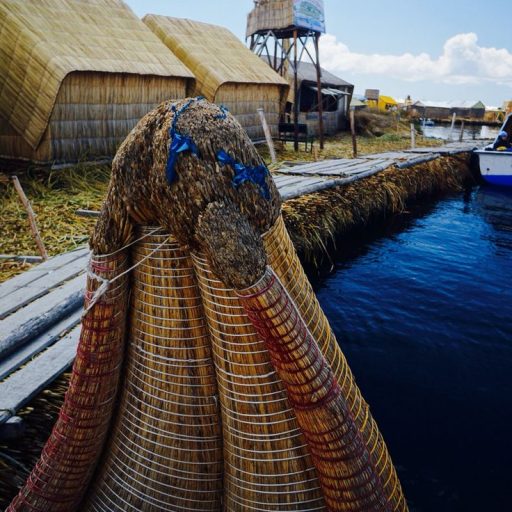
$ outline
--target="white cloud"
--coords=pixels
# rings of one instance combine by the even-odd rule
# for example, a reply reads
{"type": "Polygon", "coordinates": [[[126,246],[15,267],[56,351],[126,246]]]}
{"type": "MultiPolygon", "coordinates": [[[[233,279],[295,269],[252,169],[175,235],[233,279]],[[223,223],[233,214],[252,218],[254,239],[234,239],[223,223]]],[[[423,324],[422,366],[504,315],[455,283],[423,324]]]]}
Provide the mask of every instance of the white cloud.
{"type": "Polygon", "coordinates": [[[490,81],[495,84],[512,86],[512,53],[505,49],[488,48],[479,46],[477,35],[473,33],[456,34],[445,42],[442,53],[437,59],[426,53],[415,54],[405,53],[400,55],[372,54],[365,54],[353,52],[344,43],[337,41],[335,36],[327,34],[320,39],[320,47],[322,66],[334,73],[352,72],[375,75],[381,75],[413,82],[426,80],[449,84],[482,84],[490,81]]]}

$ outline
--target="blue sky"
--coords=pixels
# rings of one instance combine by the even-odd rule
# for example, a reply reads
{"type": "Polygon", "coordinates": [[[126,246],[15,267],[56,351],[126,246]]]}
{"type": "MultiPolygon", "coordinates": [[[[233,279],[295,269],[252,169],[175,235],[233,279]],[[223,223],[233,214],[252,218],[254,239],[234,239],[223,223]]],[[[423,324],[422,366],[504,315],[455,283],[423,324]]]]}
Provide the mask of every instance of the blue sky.
{"type": "MultiPolygon", "coordinates": [[[[434,100],[481,100],[488,105],[501,105],[504,100],[512,98],[512,38],[506,24],[512,12],[512,1],[495,0],[490,4],[481,0],[401,0],[369,0],[359,3],[337,0],[325,0],[326,34],[321,39],[321,58],[322,66],[355,85],[357,93],[363,93],[366,88],[379,88],[381,93],[402,98],[409,94],[415,99],[434,100]]],[[[246,17],[254,4],[251,0],[125,0],[139,17],[151,13],[188,18],[225,26],[244,41],[246,17]]]]}

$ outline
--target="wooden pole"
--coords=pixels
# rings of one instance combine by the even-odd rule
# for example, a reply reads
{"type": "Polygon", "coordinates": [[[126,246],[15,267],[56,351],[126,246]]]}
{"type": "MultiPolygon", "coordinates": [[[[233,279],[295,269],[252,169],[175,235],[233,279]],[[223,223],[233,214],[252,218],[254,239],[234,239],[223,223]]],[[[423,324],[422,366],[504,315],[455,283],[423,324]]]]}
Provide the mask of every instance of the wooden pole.
{"type": "Polygon", "coordinates": [[[299,116],[298,91],[298,57],[297,38],[298,34],[296,28],[293,32],[294,56],[294,150],[297,152],[299,149],[299,144],[298,140],[299,136],[298,120],[299,116]]]}
{"type": "Polygon", "coordinates": [[[0,254],[0,260],[8,260],[27,263],[39,263],[43,261],[43,258],[40,256],[36,256],[28,255],[26,256],[20,255],[4,254],[0,254]]]}
{"type": "Polygon", "coordinates": [[[319,41],[320,33],[315,33],[314,41],[315,49],[315,57],[316,61],[315,63],[317,78],[317,88],[318,114],[319,118],[318,123],[319,137],[320,149],[324,149],[324,138],[323,115],[323,103],[321,85],[321,72],[319,50],[319,41]]]}
{"type": "Polygon", "coordinates": [[[19,196],[21,201],[26,209],[29,220],[30,228],[34,237],[37,246],[43,260],[48,260],[48,255],[43,242],[40,235],[35,218],[35,215],[32,209],[30,202],[25,194],[17,176],[13,175],[11,179],[17,192],[19,196]]]}
{"type": "Polygon", "coordinates": [[[410,127],[411,145],[411,149],[414,149],[416,146],[416,135],[415,128],[413,123],[410,123],[410,127]]]}
{"type": "Polygon", "coordinates": [[[349,114],[350,126],[352,139],[353,157],[353,158],[357,158],[357,144],[355,126],[355,112],[353,108],[351,108],[349,114]]]}
{"type": "Polygon", "coordinates": [[[277,160],[272,138],[270,130],[265,117],[263,108],[258,108],[257,111],[259,115],[269,150],[272,164],[275,164],[277,160]]]}
{"type": "Polygon", "coordinates": [[[461,122],[461,124],[459,136],[459,142],[462,142],[463,138],[464,128],[465,123],[463,119],[461,122]]]}
{"type": "Polygon", "coordinates": [[[453,133],[456,117],[456,113],[454,112],[452,116],[452,118],[450,130],[449,139],[452,140],[453,140],[453,133]]]}

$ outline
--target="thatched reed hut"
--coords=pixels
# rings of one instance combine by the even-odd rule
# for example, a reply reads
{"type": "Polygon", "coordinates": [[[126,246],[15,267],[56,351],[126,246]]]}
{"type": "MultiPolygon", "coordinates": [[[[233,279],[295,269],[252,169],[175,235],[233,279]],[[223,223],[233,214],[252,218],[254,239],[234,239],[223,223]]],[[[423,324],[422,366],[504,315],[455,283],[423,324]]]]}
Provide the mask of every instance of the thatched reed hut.
{"type": "Polygon", "coordinates": [[[112,156],[120,143],[142,116],[165,99],[185,97],[188,82],[193,81],[192,74],[135,15],[121,0],[44,0],[1,0],[0,6],[0,158],[35,161],[43,163],[68,162],[99,159],[112,156]]]}
{"type": "Polygon", "coordinates": [[[142,20],[192,72],[196,79],[193,95],[200,95],[211,101],[224,106],[234,115],[253,140],[263,139],[264,135],[257,109],[262,107],[273,135],[277,135],[279,119],[288,90],[288,83],[255,55],[230,31],[222,27],[194,21],[148,14],[142,20]]]}

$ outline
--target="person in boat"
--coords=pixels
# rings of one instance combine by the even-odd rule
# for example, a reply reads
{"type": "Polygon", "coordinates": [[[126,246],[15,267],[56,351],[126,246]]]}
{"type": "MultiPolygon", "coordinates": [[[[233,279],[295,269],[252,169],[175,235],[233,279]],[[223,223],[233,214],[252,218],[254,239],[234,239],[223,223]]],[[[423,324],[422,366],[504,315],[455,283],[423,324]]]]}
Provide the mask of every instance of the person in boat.
{"type": "Polygon", "coordinates": [[[505,131],[500,131],[496,140],[493,146],[493,150],[502,151],[509,151],[512,149],[512,145],[510,142],[508,133],[505,131]]]}

